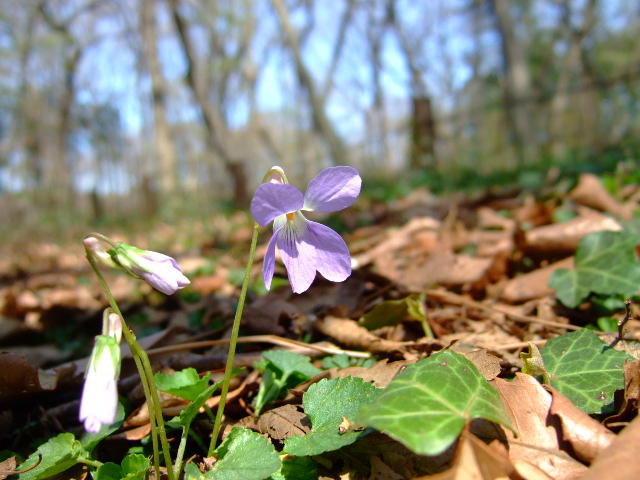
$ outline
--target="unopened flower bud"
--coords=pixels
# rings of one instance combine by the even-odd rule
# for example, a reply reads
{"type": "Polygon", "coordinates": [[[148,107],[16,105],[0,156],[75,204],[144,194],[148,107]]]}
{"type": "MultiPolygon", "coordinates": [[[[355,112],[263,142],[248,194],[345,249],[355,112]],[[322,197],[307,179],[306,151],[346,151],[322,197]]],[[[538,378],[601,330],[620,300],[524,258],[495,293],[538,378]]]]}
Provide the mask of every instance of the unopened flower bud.
{"type": "Polygon", "coordinates": [[[116,263],[129,274],[137,278],[141,278],[148,282],[152,287],[168,295],[172,294],[190,284],[188,278],[182,274],[182,270],[174,259],[161,253],[139,249],[121,242],[117,242],[117,247],[109,252],[116,263]]]}
{"type": "Polygon", "coordinates": [[[82,395],[79,419],[84,422],[85,430],[91,433],[97,433],[103,425],[114,423],[118,404],[117,383],[120,371],[121,356],[119,343],[114,336],[100,335],[96,337],[96,341],[87,370],[82,395]]]}

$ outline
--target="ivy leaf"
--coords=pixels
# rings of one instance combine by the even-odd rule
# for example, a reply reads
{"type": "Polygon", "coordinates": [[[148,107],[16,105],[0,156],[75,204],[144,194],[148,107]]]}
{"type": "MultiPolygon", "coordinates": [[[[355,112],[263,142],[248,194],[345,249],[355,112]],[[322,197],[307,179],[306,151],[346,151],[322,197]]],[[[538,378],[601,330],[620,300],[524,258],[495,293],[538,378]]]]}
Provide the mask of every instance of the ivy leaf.
{"type": "Polygon", "coordinates": [[[47,479],[54,475],[64,471],[76,464],[79,456],[84,453],[81,443],[70,433],[62,433],[52,438],[38,447],[37,451],[32,454],[24,463],[20,465],[19,469],[24,470],[38,463],[40,455],[42,459],[37,467],[18,476],[18,480],[34,480],[47,479]]]}
{"type": "Polygon", "coordinates": [[[263,353],[264,363],[255,365],[263,372],[263,379],[260,384],[258,393],[254,402],[256,409],[255,415],[258,415],[263,407],[270,402],[278,398],[282,391],[287,388],[291,388],[307,380],[321,372],[321,370],[312,365],[309,357],[292,352],[281,350],[271,350],[263,353]]]}
{"type": "Polygon", "coordinates": [[[448,350],[439,352],[408,367],[397,375],[374,401],[362,407],[358,421],[381,430],[403,443],[417,453],[428,455],[436,455],[443,452],[455,441],[467,422],[475,418],[482,418],[499,423],[513,430],[510,419],[505,410],[500,396],[497,390],[485,380],[473,363],[463,355],[448,350]]]}
{"type": "Polygon", "coordinates": [[[606,344],[593,332],[587,329],[583,329],[548,340],[541,352],[545,367],[550,375],[551,385],[568,398],[580,409],[589,414],[610,413],[613,409],[613,395],[616,390],[624,388],[624,379],[623,368],[625,361],[635,359],[626,352],[615,350],[606,344]]]}
{"type": "Polygon", "coordinates": [[[159,390],[193,401],[208,388],[209,374],[200,377],[194,368],[187,368],[172,374],[165,374],[158,371],[154,376],[156,385],[159,390]]]}
{"type": "Polygon", "coordinates": [[[628,232],[603,231],[591,233],[583,237],[579,243],[575,259],[576,266],[575,270],[565,269],[559,269],[553,272],[549,280],[549,285],[555,289],[558,299],[569,308],[575,308],[592,293],[603,295],[623,295],[627,297],[631,296],[638,292],[640,287],[640,263],[636,258],[634,249],[638,242],[638,238],[628,232]]]}
{"type": "Polygon", "coordinates": [[[347,377],[348,378],[325,379],[309,387],[303,398],[304,409],[312,424],[312,430],[305,436],[294,436],[286,439],[284,451],[289,454],[298,456],[315,455],[325,452],[336,450],[346,445],[354,443],[363,432],[350,429],[343,433],[339,430],[345,418],[349,423],[355,421],[361,406],[371,402],[381,390],[361,378],[347,377]]]}

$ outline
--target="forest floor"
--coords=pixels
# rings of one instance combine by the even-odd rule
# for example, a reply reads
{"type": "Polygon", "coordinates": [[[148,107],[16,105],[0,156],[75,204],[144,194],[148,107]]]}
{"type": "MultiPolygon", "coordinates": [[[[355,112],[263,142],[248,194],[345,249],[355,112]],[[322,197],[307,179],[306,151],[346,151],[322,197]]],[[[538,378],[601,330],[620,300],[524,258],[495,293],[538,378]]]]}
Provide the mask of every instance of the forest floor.
{"type": "MultiPolygon", "coordinates": [[[[380,432],[368,436],[369,445],[315,456],[319,478],[404,479],[439,474],[436,478],[611,478],[606,469],[616,468],[616,478],[638,478],[637,447],[640,442],[640,423],[636,417],[640,398],[640,361],[625,370],[625,384],[606,413],[588,415],[575,408],[562,394],[519,372],[523,366],[520,352],[529,352],[529,342],[543,350],[547,340],[590,327],[607,342],[616,337],[616,324],[628,313],[638,318],[637,296],[626,313],[623,295],[583,299],[572,309],[558,300],[559,292],[548,284],[554,270],[574,269],[579,241],[590,232],[623,230],[640,206],[640,186],[631,184],[612,197],[595,176],[584,175],[572,190],[536,192],[508,189],[469,196],[461,194],[439,199],[423,189],[389,203],[361,198],[354,206],[327,219],[329,225],[341,232],[352,253],[354,272],[345,282],[333,283],[319,277],[304,294],[292,294],[283,265],[278,261],[273,289],[265,291],[262,278],[262,260],[271,230],[263,228],[253,269],[236,362],[244,371],[233,380],[225,413],[224,434],[238,424],[261,433],[280,450],[286,437],[309,432],[302,405],[303,393],[320,380],[355,376],[384,389],[399,369],[447,348],[460,353],[487,352],[493,366],[482,372],[499,391],[504,378],[518,383],[528,401],[502,396],[519,437],[499,425],[492,434],[465,431],[452,446],[439,455],[422,455],[380,432]],[[321,373],[284,391],[256,416],[255,402],[264,373],[263,354],[278,348],[308,356],[321,373]]],[[[18,454],[17,466],[4,465],[0,478],[4,478],[47,439],[65,431],[82,436],[78,410],[85,368],[107,301],[85,258],[81,237],[73,242],[25,242],[0,245],[0,448],[18,454]]],[[[252,233],[251,218],[241,213],[226,217],[220,215],[194,225],[158,225],[144,232],[100,231],[116,240],[174,256],[192,284],[168,298],[142,282],[116,271],[104,273],[129,325],[149,354],[155,370],[167,373],[191,367],[215,380],[223,375],[229,338],[252,233]]],[[[140,381],[126,346],[118,391],[125,401],[126,417],[121,427],[102,442],[93,455],[102,462],[119,460],[137,444],[148,450],[149,418],[140,381]]],[[[165,419],[176,415],[188,401],[169,394],[162,397],[165,419]]],[[[191,428],[208,445],[212,422],[202,414],[191,428]]],[[[189,444],[186,458],[206,470],[204,454],[195,443],[189,444]]],[[[629,342],[640,337],[640,321],[630,318],[623,332],[629,342]]],[[[86,478],[90,467],[80,464],[54,478],[86,478]]],[[[218,399],[216,392],[207,404],[215,411],[218,399]]],[[[639,358],[631,342],[625,350],[639,358]]]]}

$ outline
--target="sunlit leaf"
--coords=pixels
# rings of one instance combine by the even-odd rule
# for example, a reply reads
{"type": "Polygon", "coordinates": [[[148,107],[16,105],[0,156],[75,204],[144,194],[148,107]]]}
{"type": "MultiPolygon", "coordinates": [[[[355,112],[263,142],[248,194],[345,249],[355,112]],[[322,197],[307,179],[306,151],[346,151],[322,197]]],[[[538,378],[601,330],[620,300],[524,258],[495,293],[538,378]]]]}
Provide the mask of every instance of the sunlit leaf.
{"type": "Polygon", "coordinates": [[[480,373],[472,362],[463,355],[450,351],[442,351],[409,366],[398,374],[373,402],[362,407],[357,421],[376,428],[399,440],[417,453],[429,455],[436,455],[447,449],[456,439],[467,422],[475,418],[481,418],[500,423],[511,429],[511,421],[505,410],[498,392],[480,373]]]}

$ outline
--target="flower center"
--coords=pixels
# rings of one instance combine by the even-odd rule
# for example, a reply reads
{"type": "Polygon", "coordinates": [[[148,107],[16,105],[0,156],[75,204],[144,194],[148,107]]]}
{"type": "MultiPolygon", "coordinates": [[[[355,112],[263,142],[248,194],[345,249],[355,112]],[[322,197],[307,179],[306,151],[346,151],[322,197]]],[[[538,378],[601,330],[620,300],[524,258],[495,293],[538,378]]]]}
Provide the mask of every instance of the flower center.
{"type": "Polygon", "coordinates": [[[293,221],[294,219],[294,214],[292,211],[291,213],[287,213],[286,216],[288,221],[293,221]]]}

